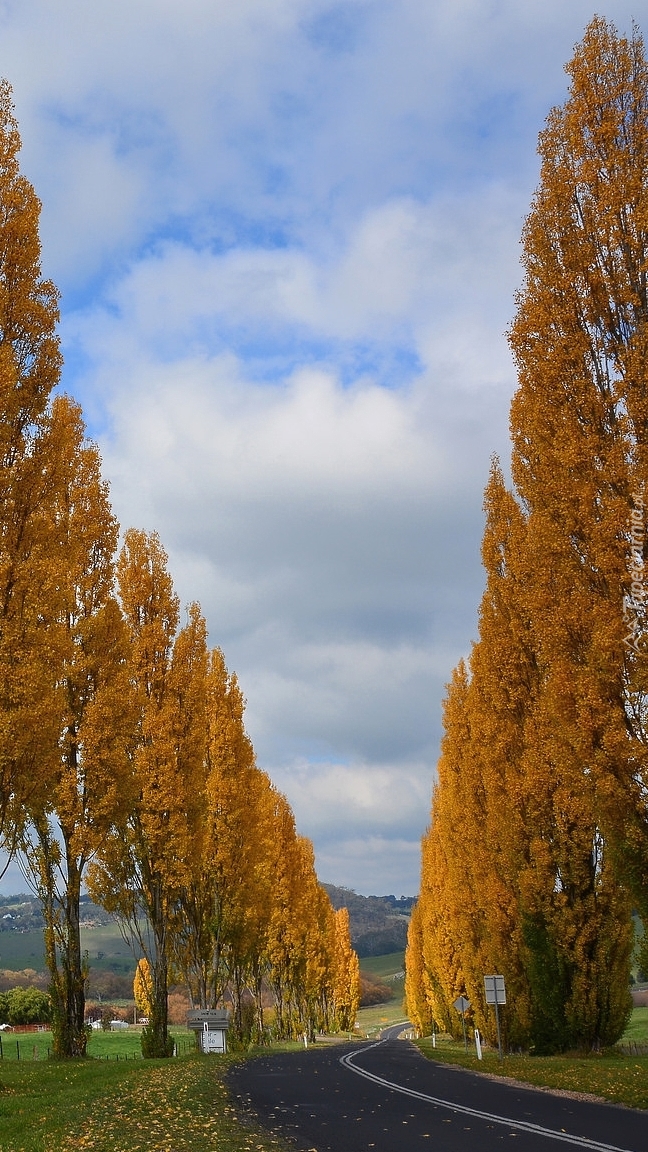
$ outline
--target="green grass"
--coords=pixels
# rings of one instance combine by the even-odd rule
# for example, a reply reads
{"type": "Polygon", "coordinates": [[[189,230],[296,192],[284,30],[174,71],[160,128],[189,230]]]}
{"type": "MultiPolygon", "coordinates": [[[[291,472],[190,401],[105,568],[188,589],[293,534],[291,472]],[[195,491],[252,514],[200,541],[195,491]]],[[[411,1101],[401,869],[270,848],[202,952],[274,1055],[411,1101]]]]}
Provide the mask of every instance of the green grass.
{"type": "Polygon", "coordinates": [[[551,1057],[507,1056],[500,1062],[496,1051],[485,1049],[483,1061],[478,1061],[473,1044],[469,1044],[466,1054],[462,1041],[458,1043],[445,1036],[437,1036],[437,1048],[432,1048],[432,1040],[428,1037],[416,1042],[421,1051],[429,1058],[460,1065],[473,1071],[508,1077],[529,1084],[592,1095],[637,1108],[648,1108],[648,1056],[627,1056],[614,1051],[603,1054],[571,1054],[551,1057]]]}
{"type": "Polygon", "coordinates": [[[360,1026],[359,1031],[360,1035],[372,1036],[382,1028],[406,1019],[406,1014],[403,1008],[402,985],[400,993],[391,1000],[386,1003],[360,1009],[357,1014],[357,1019],[360,1026]]]}
{"type": "Polygon", "coordinates": [[[137,962],[131,950],[125,942],[116,923],[112,923],[107,925],[90,928],[81,928],[81,947],[88,952],[88,957],[91,969],[105,971],[113,971],[123,975],[134,974],[137,962]]]}
{"type": "Polygon", "coordinates": [[[17,971],[21,971],[26,968],[40,971],[45,968],[43,929],[35,929],[26,932],[10,931],[4,931],[0,933],[0,968],[17,971]]]}
{"type": "MultiPolygon", "coordinates": [[[[88,952],[90,967],[98,971],[112,971],[122,975],[134,974],[136,961],[132,953],[124,941],[115,922],[107,925],[90,928],[81,928],[81,947],[88,952]]],[[[16,971],[22,971],[26,968],[42,972],[46,967],[44,951],[43,929],[34,929],[26,932],[12,931],[0,932],[0,968],[16,971]]]]}
{"type": "Polygon", "coordinates": [[[632,1042],[648,1044],[648,1007],[638,1007],[633,1009],[632,1015],[628,1026],[622,1038],[622,1043],[632,1042]]]}
{"type": "MultiPolygon", "coordinates": [[[[88,1055],[99,1060],[123,1060],[141,1058],[141,1028],[132,1028],[127,1031],[115,1032],[91,1031],[88,1042],[88,1055]]],[[[47,1059],[52,1050],[52,1034],[48,1031],[36,1033],[2,1033],[2,1055],[3,1063],[16,1061],[29,1062],[47,1059]]],[[[195,1043],[193,1034],[186,1029],[173,1026],[169,1031],[176,1041],[179,1054],[183,1055],[193,1049],[195,1043]]]]}
{"type": "Polygon", "coordinates": [[[391,976],[397,973],[404,971],[404,952],[398,952],[379,956],[360,958],[360,966],[361,970],[376,976],[382,977],[391,976]]]}
{"type": "Polygon", "coordinates": [[[242,1124],[229,1101],[224,1082],[225,1071],[240,1057],[191,1055],[166,1061],[83,1061],[5,1062],[0,1069],[0,1149],[4,1152],[75,1152],[86,1149],[95,1152],[200,1152],[283,1152],[287,1145],[252,1124],[242,1124]]]}
{"type": "Polygon", "coordinates": [[[362,958],[360,962],[361,970],[383,979],[393,991],[393,997],[385,1003],[363,1008],[358,1011],[357,1017],[362,1035],[372,1036],[383,1027],[397,1022],[405,1018],[403,1007],[404,978],[401,974],[404,968],[404,952],[397,952],[381,956],[362,958]]]}

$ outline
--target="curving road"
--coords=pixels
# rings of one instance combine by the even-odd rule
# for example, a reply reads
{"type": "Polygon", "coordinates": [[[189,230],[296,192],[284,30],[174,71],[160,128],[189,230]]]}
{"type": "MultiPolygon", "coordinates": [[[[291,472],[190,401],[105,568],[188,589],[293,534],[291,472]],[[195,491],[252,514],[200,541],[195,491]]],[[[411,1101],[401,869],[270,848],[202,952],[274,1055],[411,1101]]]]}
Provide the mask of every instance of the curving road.
{"type": "Polygon", "coordinates": [[[260,1057],[232,1069],[229,1078],[230,1090],[241,1108],[254,1111],[266,1127],[291,1139],[297,1148],[314,1152],[431,1152],[432,1146],[444,1152],[501,1152],[503,1146],[514,1144],[518,1152],[559,1152],[577,1148],[598,1152],[648,1152],[648,1114],[611,1105],[581,1101],[511,1085],[426,1059],[410,1042],[394,1039],[400,1028],[387,1030],[382,1041],[312,1048],[308,1051],[260,1057]]]}

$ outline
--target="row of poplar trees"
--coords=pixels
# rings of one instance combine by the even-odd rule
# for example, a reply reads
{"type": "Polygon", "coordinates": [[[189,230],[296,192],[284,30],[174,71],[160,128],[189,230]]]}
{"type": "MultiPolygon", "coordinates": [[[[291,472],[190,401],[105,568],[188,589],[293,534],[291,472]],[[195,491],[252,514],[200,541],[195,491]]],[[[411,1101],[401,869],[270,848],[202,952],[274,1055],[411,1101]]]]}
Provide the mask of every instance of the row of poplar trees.
{"type": "Polygon", "coordinates": [[[194,1006],[211,1007],[228,997],[234,1006],[234,1027],[242,1031],[242,1004],[254,1004],[254,1030],[262,1035],[264,992],[275,991],[277,1033],[284,1036],[332,1026],[352,1028],[358,1001],[358,961],[350,946],[347,912],[334,913],[316,877],[311,844],[297,833],[289,804],[258,767],[243,724],[244,699],[219,650],[208,650],[206,625],[197,603],[189,606],[185,626],[158,536],[129,530],[117,558],[119,527],[112,512],[96,446],[87,440],[79,406],[55,392],[60,376],[57,289],[40,275],[39,201],[17,165],[20,143],[8,83],[0,89],[0,838],[8,852],[19,850],[42,902],[53,1008],[55,1052],[66,1057],[85,1053],[84,991],[88,965],[80,944],[79,903],[83,885],[119,918],[125,933],[149,963],[152,1014],[142,1042],[145,1055],[168,1055],[167,988],[170,980],[186,983],[194,1006]]]}
{"type": "Polygon", "coordinates": [[[424,839],[421,894],[411,925],[407,961],[407,1001],[411,1018],[423,1032],[436,1025],[456,1032],[460,1020],[452,1004],[464,992],[472,1004],[475,1024],[494,1041],[495,1015],[484,1003],[484,974],[504,974],[508,1001],[502,1016],[506,1043],[545,1052],[609,1045],[621,1036],[628,1016],[633,907],[648,928],[648,569],[644,567],[648,518],[648,69],[641,37],[621,38],[608,22],[595,18],[567,68],[572,81],[565,105],[552,111],[540,136],[541,178],[523,233],[524,281],[509,338],[520,378],[511,409],[513,491],[494,462],[485,496],[486,523],[482,554],[487,577],[473,654],[455,670],[445,703],[445,730],[429,829],[424,839]]]}

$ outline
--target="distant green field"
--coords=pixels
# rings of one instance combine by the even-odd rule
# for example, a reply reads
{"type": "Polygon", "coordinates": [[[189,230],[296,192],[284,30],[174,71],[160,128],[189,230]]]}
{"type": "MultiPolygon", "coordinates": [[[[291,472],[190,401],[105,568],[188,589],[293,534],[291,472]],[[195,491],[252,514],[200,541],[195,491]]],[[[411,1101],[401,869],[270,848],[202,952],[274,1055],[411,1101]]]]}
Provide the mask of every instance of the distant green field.
{"type": "MultiPolygon", "coordinates": [[[[133,975],[137,963],[121,935],[116,923],[88,929],[81,928],[82,949],[87,950],[91,968],[97,971],[111,971],[121,975],[133,975]]],[[[44,972],[45,962],[42,928],[25,932],[15,931],[0,932],[0,968],[21,971],[26,968],[44,972]]],[[[362,958],[360,963],[361,970],[382,978],[404,971],[404,951],[389,954],[362,958]]]]}
{"type": "Polygon", "coordinates": [[[132,952],[123,939],[117,925],[113,923],[105,926],[81,930],[81,937],[82,947],[88,951],[89,960],[91,968],[114,971],[123,974],[135,974],[136,962],[132,952]]]}
{"type": "Polygon", "coordinates": [[[388,1002],[363,1008],[358,1011],[357,1017],[361,1033],[370,1036],[378,1032],[381,1028],[405,1019],[403,1004],[404,979],[402,975],[404,968],[404,952],[397,952],[380,956],[363,958],[359,961],[361,970],[384,980],[393,990],[393,997],[388,1002]]]}
{"type": "Polygon", "coordinates": [[[406,1020],[406,1014],[403,1009],[402,994],[386,1003],[359,1009],[357,1016],[359,1030],[362,1035],[372,1036],[386,1026],[406,1020]]]}
{"type": "Polygon", "coordinates": [[[384,978],[404,971],[404,964],[405,952],[397,952],[380,956],[368,957],[360,959],[360,969],[370,974],[384,978]]]}
{"type": "Polygon", "coordinates": [[[26,932],[12,931],[5,931],[0,933],[0,968],[19,970],[30,968],[40,971],[45,968],[43,933],[41,929],[26,932]]]}
{"type": "MultiPolygon", "coordinates": [[[[94,970],[110,971],[123,975],[134,974],[136,962],[131,952],[125,943],[115,923],[90,929],[82,928],[81,933],[82,948],[88,951],[90,965],[94,970]]],[[[28,967],[42,972],[45,968],[43,933],[41,929],[24,932],[10,931],[0,932],[0,968],[21,971],[28,967]]]]}
{"type": "MultiPolygon", "coordinates": [[[[133,1028],[117,1032],[91,1031],[88,1042],[88,1056],[98,1059],[116,1060],[141,1059],[141,1028],[133,1028]]],[[[12,1061],[30,1062],[47,1059],[52,1049],[52,1034],[48,1031],[36,1033],[22,1033],[4,1032],[0,1034],[1,1062],[12,1061]]],[[[193,1034],[184,1028],[173,1026],[169,1030],[177,1045],[178,1054],[183,1055],[195,1049],[195,1040],[193,1034]]]]}

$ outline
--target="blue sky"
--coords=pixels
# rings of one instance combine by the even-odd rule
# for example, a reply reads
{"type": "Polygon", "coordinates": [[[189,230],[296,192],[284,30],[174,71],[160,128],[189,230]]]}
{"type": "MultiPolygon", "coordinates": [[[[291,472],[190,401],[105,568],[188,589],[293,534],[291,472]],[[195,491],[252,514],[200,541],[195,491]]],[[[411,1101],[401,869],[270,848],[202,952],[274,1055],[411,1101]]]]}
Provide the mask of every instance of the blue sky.
{"type": "MultiPolygon", "coordinates": [[[[418,889],[419,841],[428,819],[445,683],[474,638],[482,578],[479,559],[482,493],[492,452],[508,457],[508,405],[515,381],[505,338],[520,277],[518,236],[538,177],[537,135],[550,108],[567,94],[563,67],[594,11],[580,0],[349,0],[337,4],[309,0],[119,0],[93,6],[82,0],[6,0],[0,4],[0,73],[12,83],[23,140],[23,167],[42,200],[43,269],[62,291],[63,387],[82,402],[91,434],[99,440],[119,522],[160,531],[182,601],[197,598],[247,697],[247,723],[260,761],[294,806],[300,830],[314,839],[320,878],[365,892],[412,894],[418,889]]],[[[598,11],[629,32],[632,16],[647,30],[646,1],[608,3],[598,11]]],[[[10,871],[3,890],[21,885],[10,871]]]]}

